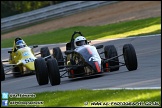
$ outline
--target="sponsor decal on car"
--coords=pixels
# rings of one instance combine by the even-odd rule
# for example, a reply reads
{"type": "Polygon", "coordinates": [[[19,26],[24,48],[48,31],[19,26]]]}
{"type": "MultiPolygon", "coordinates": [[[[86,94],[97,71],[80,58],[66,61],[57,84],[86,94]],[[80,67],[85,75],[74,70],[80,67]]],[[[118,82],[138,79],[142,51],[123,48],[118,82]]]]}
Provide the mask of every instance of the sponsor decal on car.
{"type": "Polygon", "coordinates": [[[24,56],[28,56],[30,54],[28,52],[24,52],[23,55],[24,56]]]}

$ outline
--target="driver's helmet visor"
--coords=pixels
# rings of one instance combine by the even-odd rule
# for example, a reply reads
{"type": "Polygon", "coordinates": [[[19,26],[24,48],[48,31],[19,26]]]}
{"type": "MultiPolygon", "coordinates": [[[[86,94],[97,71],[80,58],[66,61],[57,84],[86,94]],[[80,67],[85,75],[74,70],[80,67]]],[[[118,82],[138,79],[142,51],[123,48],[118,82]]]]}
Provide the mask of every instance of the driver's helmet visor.
{"type": "Polygon", "coordinates": [[[18,49],[21,48],[25,47],[25,45],[23,41],[21,40],[20,40],[16,42],[16,46],[18,49]]]}
{"type": "Polygon", "coordinates": [[[22,48],[26,46],[23,44],[19,44],[21,45],[17,45],[18,50],[20,48],[22,48]]]}
{"type": "Polygon", "coordinates": [[[76,42],[76,45],[79,46],[86,45],[86,41],[84,40],[76,42]]]}

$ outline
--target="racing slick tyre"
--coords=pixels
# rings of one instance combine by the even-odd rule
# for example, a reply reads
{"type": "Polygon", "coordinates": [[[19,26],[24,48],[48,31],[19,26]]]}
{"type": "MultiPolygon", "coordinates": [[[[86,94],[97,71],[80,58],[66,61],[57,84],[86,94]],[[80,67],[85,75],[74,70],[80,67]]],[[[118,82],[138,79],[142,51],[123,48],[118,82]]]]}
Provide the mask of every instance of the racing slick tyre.
{"type": "MultiPolygon", "coordinates": [[[[45,57],[50,55],[50,51],[49,51],[48,47],[43,47],[40,49],[41,57],[45,58],[43,57],[45,57]]],[[[44,59],[47,60],[48,58],[44,59]]],[[[52,57],[48,57],[50,58],[52,57]]]]}
{"type": "Polygon", "coordinates": [[[36,78],[39,85],[43,85],[48,84],[49,81],[48,76],[48,72],[46,63],[44,59],[42,58],[37,58],[39,59],[35,59],[34,64],[35,66],[36,78]]]}
{"type": "Polygon", "coordinates": [[[5,79],[4,66],[3,68],[2,60],[1,63],[1,81],[4,81],[5,79]]]}
{"type": "MultiPolygon", "coordinates": [[[[109,59],[113,57],[118,56],[117,51],[114,45],[108,45],[104,47],[105,57],[107,59],[109,59]]],[[[117,57],[113,59],[108,61],[108,65],[111,67],[112,66],[118,66],[116,67],[110,68],[110,72],[117,71],[119,70],[119,61],[118,57],[117,57]]],[[[103,67],[105,67],[104,64],[103,67]]]]}
{"type": "Polygon", "coordinates": [[[47,60],[47,64],[49,76],[50,82],[52,86],[55,85],[59,85],[60,83],[60,74],[57,61],[55,58],[52,58],[47,60]]]}
{"type": "Polygon", "coordinates": [[[137,60],[137,58],[135,50],[132,44],[125,44],[123,47],[123,53],[124,59],[126,66],[129,71],[136,70],[138,65],[137,60]]]}
{"type": "Polygon", "coordinates": [[[14,75],[12,76],[16,77],[20,77],[22,75],[19,67],[15,67],[13,68],[13,72],[16,72],[12,74],[14,75]]]}
{"type": "Polygon", "coordinates": [[[59,66],[64,65],[64,61],[62,53],[60,48],[58,47],[54,48],[53,49],[53,56],[57,61],[59,66]]]}

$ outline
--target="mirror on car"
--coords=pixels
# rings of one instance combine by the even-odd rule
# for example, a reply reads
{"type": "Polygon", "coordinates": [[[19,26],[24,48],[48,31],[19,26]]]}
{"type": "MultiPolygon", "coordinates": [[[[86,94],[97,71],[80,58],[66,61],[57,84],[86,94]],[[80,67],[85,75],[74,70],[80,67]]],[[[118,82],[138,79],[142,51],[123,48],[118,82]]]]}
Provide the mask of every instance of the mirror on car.
{"type": "Polygon", "coordinates": [[[38,46],[39,45],[34,45],[33,48],[37,48],[38,46]]]}
{"type": "Polygon", "coordinates": [[[12,53],[12,50],[11,50],[9,51],[8,52],[8,53],[12,53]]]}
{"type": "Polygon", "coordinates": [[[100,49],[103,48],[103,45],[100,45],[96,46],[96,49],[100,49]]]}
{"type": "Polygon", "coordinates": [[[66,44],[66,50],[71,50],[71,43],[70,42],[66,44]]]}
{"type": "Polygon", "coordinates": [[[88,44],[92,42],[91,41],[87,41],[88,44]]]}

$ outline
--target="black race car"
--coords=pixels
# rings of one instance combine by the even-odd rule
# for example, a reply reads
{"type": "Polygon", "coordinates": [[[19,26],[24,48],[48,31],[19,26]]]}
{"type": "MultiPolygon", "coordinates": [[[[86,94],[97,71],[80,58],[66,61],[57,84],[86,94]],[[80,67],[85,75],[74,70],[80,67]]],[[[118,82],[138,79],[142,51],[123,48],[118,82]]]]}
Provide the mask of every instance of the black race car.
{"type": "Polygon", "coordinates": [[[114,45],[109,45],[105,46],[103,51],[99,53],[98,49],[104,48],[103,47],[103,45],[93,46],[88,44],[91,42],[89,40],[86,45],[83,45],[77,48],[74,47],[74,38],[75,34],[79,34],[79,35],[83,36],[81,32],[74,32],[71,38],[71,41],[66,44],[66,51],[64,52],[65,56],[63,58],[63,55],[59,47],[53,48],[53,56],[46,61],[44,59],[40,58],[36,59],[35,62],[36,77],[39,85],[49,84],[48,83],[50,79],[51,86],[52,85],[59,85],[61,81],[61,78],[65,77],[74,78],[89,76],[103,73],[104,72],[109,72],[118,71],[120,66],[126,66],[129,71],[136,70],[138,65],[137,60],[136,53],[134,48],[132,44],[125,44],[123,47],[123,54],[119,55],[117,53],[116,49],[114,45]],[[119,57],[124,55],[124,59],[125,63],[119,62],[119,57]],[[104,54],[105,56],[103,59],[100,55],[100,54],[104,54]]]}

